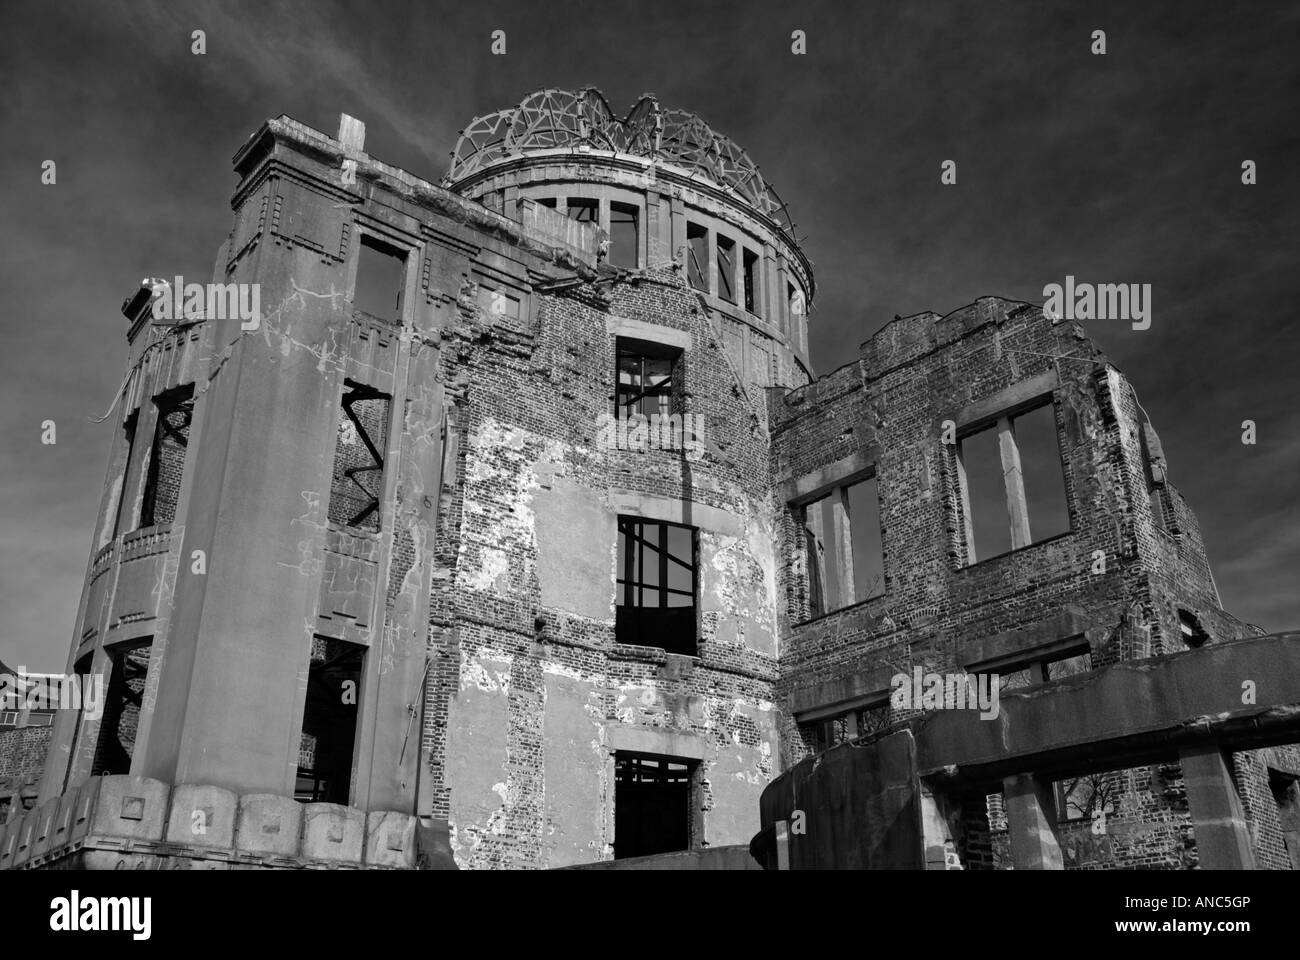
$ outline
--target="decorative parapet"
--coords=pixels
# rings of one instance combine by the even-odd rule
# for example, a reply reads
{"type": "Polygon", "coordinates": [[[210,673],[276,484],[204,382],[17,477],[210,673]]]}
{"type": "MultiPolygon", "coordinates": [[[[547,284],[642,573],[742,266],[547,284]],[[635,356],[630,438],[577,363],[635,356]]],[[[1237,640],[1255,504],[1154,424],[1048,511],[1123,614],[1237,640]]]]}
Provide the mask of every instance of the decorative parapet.
{"type": "Polygon", "coordinates": [[[416,817],[392,811],[366,811],[338,804],[298,802],[290,798],[267,794],[240,795],[215,786],[182,784],[174,787],[155,779],[120,776],[93,777],[81,786],[30,811],[16,813],[0,830],[0,869],[414,869],[416,817]]]}

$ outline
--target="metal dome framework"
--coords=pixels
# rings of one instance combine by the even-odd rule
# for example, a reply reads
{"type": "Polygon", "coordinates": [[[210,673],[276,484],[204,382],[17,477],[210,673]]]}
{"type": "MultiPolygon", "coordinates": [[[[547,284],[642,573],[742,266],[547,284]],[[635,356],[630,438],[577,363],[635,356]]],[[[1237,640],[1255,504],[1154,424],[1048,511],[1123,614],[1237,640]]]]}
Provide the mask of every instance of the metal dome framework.
{"type": "Polygon", "coordinates": [[[751,206],[773,219],[792,241],[795,227],[786,206],[746,152],[731,140],[713,131],[700,117],[686,111],[662,109],[654,95],[643,95],[623,119],[617,117],[600,91],[590,87],[576,92],[549,88],[529,94],[517,106],[476,118],[463,130],[455,148],[447,179],[454,184],[494,164],[536,151],[581,147],[630,154],[679,166],[734,191],[751,206]]]}

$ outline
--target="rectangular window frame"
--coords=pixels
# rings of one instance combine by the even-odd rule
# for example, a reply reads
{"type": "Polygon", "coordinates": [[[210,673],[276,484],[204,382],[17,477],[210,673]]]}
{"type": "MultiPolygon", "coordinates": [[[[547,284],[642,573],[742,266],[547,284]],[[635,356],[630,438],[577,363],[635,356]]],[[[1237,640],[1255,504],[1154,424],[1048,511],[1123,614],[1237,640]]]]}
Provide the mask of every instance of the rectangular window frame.
{"type": "Polygon", "coordinates": [[[1055,429],[1057,464],[1061,472],[1069,529],[1035,541],[1032,536],[1019,447],[1015,438],[1015,420],[1044,407],[1052,407],[1052,423],[1056,424],[1056,400],[1054,392],[1006,409],[993,417],[984,418],[959,427],[952,449],[957,498],[962,516],[962,569],[1005,557],[1014,553],[1073,535],[1076,529],[1076,520],[1069,500],[1066,463],[1062,454],[1060,429],[1055,429]],[[1010,533],[1010,549],[987,557],[979,557],[975,538],[967,471],[962,445],[964,440],[991,428],[997,430],[1000,460],[1010,533]]]}
{"type": "MultiPolygon", "coordinates": [[[[617,536],[624,549],[615,551],[622,563],[615,573],[616,641],[630,645],[656,647],[672,653],[690,656],[698,656],[700,604],[700,568],[699,527],[635,515],[619,515],[617,519],[617,536]],[[683,611],[676,619],[690,622],[690,629],[670,644],[646,642],[649,622],[636,623],[634,614],[620,614],[622,610],[658,610],[663,620],[663,611],[683,611]],[[687,565],[669,550],[669,529],[685,530],[689,533],[691,563],[687,565]],[[683,590],[669,586],[669,561],[689,569],[691,589],[683,590]],[[652,584],[646,572],[647,553],[654,553],[655,576],[652,584]],[[668,603],[670,595],[690,597],[690,604],[675,606],[668,603]],[[658,603],[650,604],[644,602],[647,590],[658,594],[658,603]],[[654,544],[647,537],[647,528],[657,528],[654,544]]],[[[663,638],[663,630],[654,634],[663,638]]]]}

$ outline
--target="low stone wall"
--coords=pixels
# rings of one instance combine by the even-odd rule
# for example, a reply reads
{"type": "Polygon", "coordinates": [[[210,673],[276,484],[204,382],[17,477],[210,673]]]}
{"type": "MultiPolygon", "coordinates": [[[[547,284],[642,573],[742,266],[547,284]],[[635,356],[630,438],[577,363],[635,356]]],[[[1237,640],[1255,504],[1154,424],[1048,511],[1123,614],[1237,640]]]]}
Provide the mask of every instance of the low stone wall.
{"type": "Polygon", "coordinates": [[[158,780],[125,776],[93,777],[80,787],[0,825],[0,869],[409,869],[415,866],[416,817],[391,811],[365,811],[336,804],[298,802],[290,798],[267,794],[239,795],[219,787],[203,785],[170,785],[158,780]]]}

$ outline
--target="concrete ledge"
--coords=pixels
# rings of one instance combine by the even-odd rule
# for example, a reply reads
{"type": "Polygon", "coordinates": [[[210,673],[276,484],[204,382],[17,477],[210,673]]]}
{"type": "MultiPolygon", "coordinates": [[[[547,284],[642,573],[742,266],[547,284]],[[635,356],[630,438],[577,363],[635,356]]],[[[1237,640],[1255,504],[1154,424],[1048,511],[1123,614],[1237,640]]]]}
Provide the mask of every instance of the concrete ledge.
{"type": "Polygon", "coordinates": [[[1300,741],[1300,632],[1248,638],[1144,660],[1126,661],[1109,667],[1001,695],[999,717],[982,721],[974,711],[936,711],[915,725],[920,775],[986,782],[1029,769],[1044,773],[1068,771],[1070,776],[1093,769],[1107,770],[1173,759],[1186,744],[1214,740],[1235,751],[1300,741]],[[1244,681],[1255,683],[1255,704],[1242,704],[1244,681]]]}
{"type": "Polygon", "coordinates": [[[607,728],[607,746],[611,752],[620,751],[656,754],[692,760],[703,760],[709,755],[710,743],[703,736],[644,727],[635,727],[619,724],[610,724],[607,728]]]}
{"type": "Polygon", "coordinates": [[[657,343],[687,351],[692,345],[692,334],[686,330],[679,330],[630,318],[606,316],[606,330],[611,336],[622,337],[657,343]]]}

